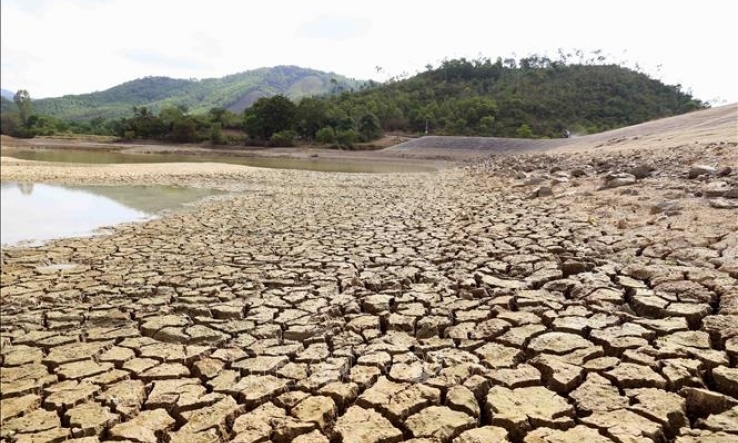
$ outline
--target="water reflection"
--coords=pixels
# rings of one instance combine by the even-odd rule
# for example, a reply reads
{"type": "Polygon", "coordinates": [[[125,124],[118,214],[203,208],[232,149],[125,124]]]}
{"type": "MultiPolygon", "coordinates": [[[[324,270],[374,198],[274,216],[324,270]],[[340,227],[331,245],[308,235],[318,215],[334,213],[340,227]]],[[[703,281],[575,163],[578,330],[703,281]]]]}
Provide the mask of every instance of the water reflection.
{"type": "Polygon", "coordinates": [[[166,154],[130,154],[113,151],[96,151],[68,149],[37,149],[1,148],[0,155],[27,160],[69,163],[102,164],[128,164],[151,163],[192,162],[209,162],[235,164],[258,167],[282,169],[295,169],[331,172],[370,173],[427,172],[436,170],[431,167],[402,162],[359,160],[337,160],[317,157],[306,159],[280,157],[210,156],[166,154]]]}
{"type": "Polygon", "coordinates": [[[72,187],[35,183],[2,182],[0,188],[0,243],[5,246],[23,243],[38,244],[51,239],[66,237],[89,236],[100,228],[114,225],[125,222],[144,220],[162,210],[177,207],[216,192],[209,190],[169,187],[120,186],[72,187]]]}
{"type": "Polygon", "coordinates": [[[31,195],[33,191],[34,185],[33,183],[19,183],[18,186],[21,193],[21,194],[26,195],[31,195]]]}

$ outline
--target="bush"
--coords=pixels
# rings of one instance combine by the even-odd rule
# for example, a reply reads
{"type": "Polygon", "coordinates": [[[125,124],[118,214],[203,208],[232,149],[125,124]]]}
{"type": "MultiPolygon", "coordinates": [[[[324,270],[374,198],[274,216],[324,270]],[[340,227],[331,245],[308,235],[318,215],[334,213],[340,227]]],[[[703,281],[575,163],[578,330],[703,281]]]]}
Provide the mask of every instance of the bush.
{"type": "Polygon", "coordinates": [[[211,126],[210,138],[210,142],[214,145],[223,145],[227,144],[227,140],[223,133],[220,123],[213,123],[211,126]]]}
{"type": "Polygon", "coordinates": [[[356,132],[352,128],[347,130],[342,130],[337,132],[336,137],[336,141],[339,146],[347,148],[352,148],[356,142],[357,136],[356,132]]]}
{"type": "Polygon", "coordinates": [[[195,122],[190,118],[187,117],[175,122],[171,132],[171,136],[174,141],[182,143],[191,143],[197,141],[197,130],[195,122]]]}
{"type": "Polygon", "coordinates": [[[329,144],[333,144],[336,140],[336,135],[334,129],[331,127],[325,127],[320,129],[316,132],[315,139],[318,143],[329,144]]]}
{"type": "Polygon", "coordinates": [[[19,116],[16,114],[7,113],[3,112],[5,113],[0,114],[0,133],[6,135],[15,136],[19,129],[23,126],[19,116]]]}
{"type": "Polygon", "coordinates": [[[291,130],[284,130],[275,133],[271,136],[270,141],[270,145],[274,147],[289,147],[293,146],[293,141],[295,137],[296,133],[291,130]]]}
{"type": "Polygon", "coordinates": [[[524,124],[517,128],[516,133],[515,133],[517,138],[534,138],[534,135],[531,129],[527,124],[524,124]]]}

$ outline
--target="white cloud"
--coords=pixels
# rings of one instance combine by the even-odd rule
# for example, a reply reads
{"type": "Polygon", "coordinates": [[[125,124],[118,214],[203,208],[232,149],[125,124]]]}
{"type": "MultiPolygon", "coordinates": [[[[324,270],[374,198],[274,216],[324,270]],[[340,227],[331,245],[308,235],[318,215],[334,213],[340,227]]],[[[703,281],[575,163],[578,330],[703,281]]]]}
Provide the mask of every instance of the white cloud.
{"type": "Polygon", "coordinates": [[[555,56],[557,48],[601,49],[613,59],[639,65],[650,74],[670,84],[680,83],[704,101],[720,97],[734,103],[738,97],[738,2],[714,0],[626,0],[606,2],[586,0],[458,1],[454,2],[400,1],[379,0],[361,3],[332,0],[306,2],[281,0],[262,2],[187,0],[4,0],[0,6],[1,57],[0,82],[4,88],[27,88],[34,97],[90,92],[148,75],[202,78],[220,76],[264,66],[291,64],[336,72],[350,77],[382,79],[405,72],[413,74],[429,63],[437,65],[443,58],[540,54],[555,56]]]}

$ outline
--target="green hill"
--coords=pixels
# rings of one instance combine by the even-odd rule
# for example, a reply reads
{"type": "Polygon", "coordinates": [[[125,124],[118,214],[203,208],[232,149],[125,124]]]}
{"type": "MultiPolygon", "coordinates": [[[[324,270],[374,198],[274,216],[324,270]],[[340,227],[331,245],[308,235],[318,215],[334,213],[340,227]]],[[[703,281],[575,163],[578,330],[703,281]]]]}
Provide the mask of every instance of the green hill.
{"type": "MultiPolygon", "coordinates": [[[[364,83],[335,74],[292,66],[279,66],[270,68],[262,68],[223,77],[198,80],[175,79],[166,77],[148,77],[127,82],[104,91],[85,94],[33,100],[33,113],[48,115],[64,120],[89,120],[97,117],[114,118],[131,115],[132,106],[145,106],[155,112],[168,105],[181,106],[193,114],[204,113],[213,107],[223,107],[235,112],[241,112],[260,97],[282,94],[294,99],[354,89],[358,89],[364,83]]],[[[8,103],[3,102],[3,110],[9,110],[8,103]]]]}
{"type": "Polygon", "coordinates": [[[364,115],[371,113],[377,116],[384,130],[423,133],[427,127],[432,135],[473,135],[507,137],[560,137],[566,129],[574,133],[592,133],[639,123],[653,119],[675,115],[706,107],[704,103],[681,91],[680,86],[669,86],[638,72],[616,65],[566,64],[535,56],[519,60],[468,60],[464,59],[445,61],[438,69],[431,69],[407,79],[390,82],[372,89],[326,98],[329,103],[357,121],[364,115]]]}
{"type": "MultiPolygon", "coordinates": [[[[203,121],[196,125],[201,138],[209,127],[207,111],[217,106],[236,112],[227,120],[218,120],[224,128],[236,128],[240,125],[239,114],[260,98],[283,95],[295,101],[303,97],[319,96],[298,106],[294,118],[285,118],[286,126],[279,130],[291,130],[304,139],[338,139],[367,141],[381,135],[382,131],[421,134],[427,130],[431,135],[449,135],[542,138],[557,138],[567,131],[576,134],[594,133],[688,112],[708,106],[681,90],[680,86],[667,85],[642,73],[615,64],[568,64],[543,57],[532,56],[518,60],[509,59],[447,60],[438,67],[408,78],[380,84],[371,81],[362,83],[334,74],[291,66],[258,69],[216,79],[188,80],[159,77],[149,77],[128,82],[102,92],[33,101],[33,113],[78,122],[98,120],[95,125],[77,124],[73,130],[89,132],[121,133],[132,132],[135,137],[155,136],[146,131],[140,134],[118,118],[132,118],[134,106],[146,106],[146,118],[166,107],[180,107],[203,121]],[[321,137],[316,137],[319,129],[324,129],[321,137]]],[[[43,120],[33,126],[56,128],[31,131],[39,134],[66,130],[64,124],[43,120]]],[[[2,98],[2,114],[16,112],[14,103],[2,98]]]]}
{"type": "Polygon", "coordinates": [[[0,96],[0,112],[4,113],[7,112],[13,112],[17,111],[17,109],[12,99],[13,98],[9,99],[3,96],[0,96]]]}

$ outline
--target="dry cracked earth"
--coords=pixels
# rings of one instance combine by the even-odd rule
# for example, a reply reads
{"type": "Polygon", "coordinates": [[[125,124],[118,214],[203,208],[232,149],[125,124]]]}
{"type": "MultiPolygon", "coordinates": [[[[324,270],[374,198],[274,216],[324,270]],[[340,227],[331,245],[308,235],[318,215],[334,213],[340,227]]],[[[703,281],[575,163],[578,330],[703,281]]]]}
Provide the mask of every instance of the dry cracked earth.
{"type": "Polygon", "coordinates": [[[449,443],[495,442],[534,443],[738,443],[738,175],[734,169],[736,144],[713,144],[652,153],[529,155],[493,158],[462,168],[423,175],[264,174],[256,191],[204,202],[194,210],[118,229],[110,236],[55,241],[39,248],[12,248],[2,251],[0,442],[98,442],[449,443]]]}

